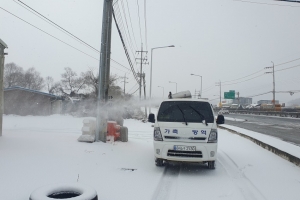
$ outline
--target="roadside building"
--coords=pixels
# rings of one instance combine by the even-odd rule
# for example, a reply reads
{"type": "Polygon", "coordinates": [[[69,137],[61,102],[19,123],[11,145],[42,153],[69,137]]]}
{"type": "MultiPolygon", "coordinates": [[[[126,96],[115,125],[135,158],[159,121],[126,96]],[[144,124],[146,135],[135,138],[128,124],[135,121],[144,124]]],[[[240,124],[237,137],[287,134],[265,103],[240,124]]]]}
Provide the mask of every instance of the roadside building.
{"type": "MultiPolygon", "coordinates": [[[[259,104],[273,104],[272,100],[260,100],[256,103],[259,104]]],[[[279,100],[275,100],[275,104],[279,104],[279,100]]]]}
{"type": "Polygon", "coordinates": [[[233,99],[232,105],[233,104],[238,104],[244,106],[246,106],[252,104],[252,98],[244,97],[238,97],[240,98],[233,99]]]}
{"type": "Polygon", "coordinates": [[[24,116],[27,115],[35,115],[42,116],[54,114],[60,114],[62,110],[62,98],[58,96],[51,94],[34,90],[28,89],[22,87],[16,86],[11,87],[4,89],[4,114],[12,114],[24,116]]]}

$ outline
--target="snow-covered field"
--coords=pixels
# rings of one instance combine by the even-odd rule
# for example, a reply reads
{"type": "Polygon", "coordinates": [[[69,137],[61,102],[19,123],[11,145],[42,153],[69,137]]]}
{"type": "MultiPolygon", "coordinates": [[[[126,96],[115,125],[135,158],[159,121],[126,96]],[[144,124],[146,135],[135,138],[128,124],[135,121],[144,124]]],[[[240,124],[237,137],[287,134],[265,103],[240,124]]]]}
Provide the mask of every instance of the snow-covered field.
{"type": "MultiPolygon", "coordinates": [[[[190,164],[172,163],[165,167],[156,167],[154,163],[152,136],[153,129],[150,123],[145,123],[135,120],[125,120],[125,124],[129,129],[129,142],[85,143],[77,142],[77,138],[81,135],[82,118],[76,118],[71,116],[54,115],[46,117],[21,116],[4,116],[3,127],[3,135],[0,139],[0,200],[28,200],[32,191],[41,186],[60,182],[73,183],[78,182],[92,187],[97,190],[99,200],[136,199],[219,199],[237,200],[246,199],[280,200],[300,199],[300,168],[268,151],[248,140],[224,130],[219,129],[219,142],[217,166],[215,170],[209,170],[204,164],[190,164]]],[[[264,138],[264,143],[274,139],[264,138]]],[[[300,147],[296,147],[299,153],[300,147]]],[[[279,144],[284,146],[285,142],[279,144]]],[[[252,134],[249,130],[247,134],[252,134]]]]}

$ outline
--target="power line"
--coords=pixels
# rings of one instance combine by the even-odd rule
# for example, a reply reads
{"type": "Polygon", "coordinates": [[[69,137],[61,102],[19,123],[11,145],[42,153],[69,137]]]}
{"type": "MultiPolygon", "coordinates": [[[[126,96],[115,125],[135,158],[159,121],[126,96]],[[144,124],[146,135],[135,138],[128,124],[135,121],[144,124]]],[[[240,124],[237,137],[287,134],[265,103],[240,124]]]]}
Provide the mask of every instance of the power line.
{"type": "Polygon", "coordinates": [[[251,76],[264,70],[264,69],[257,71],[249,75],[245,76],[241,78],[235,79],[228,81],[221,82],[224,83],[230,82],[238,80],[251,76]]]}
{"type": "MultiPolygon", "coordinates": [[[[30,23],[14,14],[5,9],[1,7],[0,8],[1,9],[15,17],[31,26],[42,32],[55,39],[76,50],[94,59],[98,61],[100,61],[99,59],[94,57],[83,51],[71,45],[56,37],[45,31],[30,23]]],[[[115,62],[121,66],[129,70],[131,70],[118,62],[112,59],[111,60],[115,62]]],[[[117,68],[116,68],[117,67],[111,66],[113,67],[116,69],[121,70],[117,68]]],[[[121,71],[123,71],[122,69],[121,71]]]]}
{"type": "MultiPolygon", "coordinates": [[[[76,36],[65,29],[54,22],[43,15],[39,12],[29,6],[23,2],[19,0],[15,0],[13,1],[17,3],[21,6],[27,10],[45,21],[51,25],[59,30],[64,31],[64,33],[67,33],[69,37],[70,35],[74,38],[78,40],[93,50],[99,53],[101,52],[97,49],[93,47],[76,36]],[[20,3],[16,2],[19,1],[20,3]],[[22,3],[23,5],[19,4],[22,3]],[[49,23],[50,22],[52,23],[49,23]]],[[[130,69],[111,58],[111,60],[123,67],[127,69],[127,70],[131,70],[130,69]]],[[[20,20],[21,18],[18,17],[20,20]]],[[[92,57],[95,59],[97,58],[92,57]]],[[[10,14],[12,14],[11,12],[10,14]]],[[[14,16],[16,17],[18,16],[14,16]]],[[[98,58],[97,60],[99,60],[98,58]]],[[[118,70],[120,70],[119,68],[118,70]]]]}
{"type": "Polygon", "coordinates": [[[113,8],[113,12],[112,12],[115,23],[116,26],[120,37],[121,41],[122,42],[125,53],[126,56],[128,61],[131,68],[131,70],[137,82],[138,82],[138,78],[136,73],[133,67],[133,64],[132,63],[126,47],[126,44],[124,42],[121,31],[120,31],[115,15],[114,10],[113,8]]]}
{"type": "MultiPolygon", "coordinates": [[[[121,12],[118,4],[117,3],[115,7],[114,5],[114,10],[116,18],[118,22],[120,30],[122,33],[122,35],[125,35],[125,38],[123,38],[125,43],[127,43],[133,56],[135,55],[134,52],[135,52],[131,39],[131,38],[128,30],[128,33],[128,37],[124,25],[121,12]]],[[[124,15],[126,15],[125,12],[124,15]]],[[[127,24],[127,19],[126,22],[127,24]]],[[[128,29],[127,27],[127,31],[128,29]]]]}
{"type": "Polygon", "coordinates": [[[131,95],[135,94],[138,90],[140,88],[137,88],[135,92],[131,93],[131,95]]]}
{"type": "MultiPolygon", "coordinates": [[[[239,80],[245,78],[246,78],[253,75],[258,73],[264,70],[264,69],[260,70],[259,70],[251,74],[240,78],[227,81],[223,81],[222,83],[225,83],[239,80]]],[[[273,66],[278,66],[293,62],[299,60],[300,60],[300,58],[296,58],[298,59],[294,59],[289,61],[287,61],[273,66]]],[[[297,67],[298,65],[296,66],[287,68],[280,70],[276,70],[278,71],[282,71],[286,69],[297,67]]],[[[242,82],[244,82],[243,80],[242,82]]],[[[226,85],[228,85],[227,83],[226,85]]]]}
{"type": "Polygon", "coordinates": [[[145,41],[146,51],[147,49],[147,26],[146,11],[146,0],[144,0],[144,14],[145,28],[145,41]]]}
{"type": "Polygon", "coordinates": [[[283,65],[288,63],[293,62],[297,60],[300,60],[300,58],[299,58],[289,61],[279,64],[273,66],[278,66],[283,65]]]}
{"type": "Polygon", "coordinates": [[[259,96],[270,93],[274,92],[272,91],[268,91],[270,92],[267,92],[255,95],[244,97],[247,98],[259,96]]]}
{"type": "Polygon", "coordinates": [[[202,93],[203,93],[215,87],[215,85],[211,85],[213,86],[208,87],[204,89],[203,89],[202,93]]]}
{"type": "Polygon", "coordinates": [[[138,0],[137,0],[138,14],[139,21],[139,25],[140,33],[141,43],[143,43],[142,35],[141,30],[140,16],[139,9],[139,5],[138,0]]]}
{"type": "MultiPolygon", "coordinates": [[[[129,30],[129,26],[128,26],[126,14],[125,7],[123,1],[121,1],[122,8],[124,15],[127,28],[128,33],[131,43],[133,43],[132,40],[131,35],[129,30]]],[[[136,48],[137,50],[137,45],[136,48]]]]}
{"type": "Polygon", "coordinates": [[[1,7],[0,8],[1,9],[14,16],[15,17],[28,24],[42,32],[61,42],[74,49],[94,59],[99,61],[100,60],[86,53],[71,45],[65,42],[54,36],[39,28],[32,24],[17,16],[12,13],[1,7]]]}
{"type": "Polygon", "coordinates": [[[135,37],[133,29],[131,17],[129,9],[128,1],[126,0],[128,12],[131,26],[132,31],[134,40],[135,42],[136,49],[138,49],[135,37]]]}
{"type": "MultiPolygon", "coordinates": [[[[31,10],[35,13],[36,13],[43,18],[48,21],[48,23],[50,22],[60,29],[64,31],[65,32],[78,40],[83,43],[87,46],[94,50],[98,52],[100,52],[99,50],[93,47],[82,40],[62,27],[48,18],[43,15],[23,2],[19,0],[16,0],[21,3],[25,6],[31,10]]],[[[17,1],[15,0],[14,0],[15,2],[17,1]]]]}
{"type": "Polygon", "coordinates": [[[300,65],[295,65],[297,66],[288,67],[283,69],[277,70],[275,70],[275,72],[287,70],[292,68],[299,67],[300,65]]]}
{"type": "Polygon", "coordinates": [[[112,61],[125,68],[129,70],[131,70],[129,68],[125,66],[113,59],[111,59],[112,61]]]}
{"type": "Polygon", "coordinates": [[[275,6],[290,7],[300,7],[300,6],[285,5],[277,4],[264,3],[260,2],[256,2],[243,0],[232,0],[235,1],[246,3],[258,4],[265,5],[275,6]]]}
{"type": "MultiPolygon", "coordinates": [[[[234,83],[225,84],[222,86],[233,85],[245,82],[251,80],[253,80],[254,79],[262,76],[266,74],[262,74],[260,75],[255,77],[242,81],[234,83]]],[[[222,83],[224,83],[223,81],[222,83]]]]}
{"type": "MultiPolygon", "coordinates": [[[[128,90],[127,94],[128,93],[135,88],[138,84],[137,82],[130,90],[128,90]]],[[[136,91],[134,93],[140,88],[138,87],[136,91]]]]}
{"type": "Polygon", "coordinates": [[[300,3],[300,1],[286,0],[273,0],[276,1],[280,1],[287,2],[296,3],[300,3]]]}

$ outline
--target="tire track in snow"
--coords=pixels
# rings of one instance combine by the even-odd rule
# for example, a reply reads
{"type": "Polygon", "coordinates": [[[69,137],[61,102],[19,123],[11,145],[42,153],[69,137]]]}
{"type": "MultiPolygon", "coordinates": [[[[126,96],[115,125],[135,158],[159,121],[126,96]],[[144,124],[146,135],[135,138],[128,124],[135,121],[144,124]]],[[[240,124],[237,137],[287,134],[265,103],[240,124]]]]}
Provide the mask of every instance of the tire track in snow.
{"type": "Polygon", "coordinates": [[[267,200],[267,199],[262,193],[245,175],[242,170],[243,169],[239,169],[237,164],[235,163],[231,157],[227,155],[224,151],[220,150],[218,150],[218,163],[221,165],[217,165],[223,167],[228,175],[233,181],[233,182],[237,187],[241,193],[244,197],[245,200],[267,200]]]}
{"type": "Polygon", "coordinates": [[[181,164],[172,165],[172,164],[167,163],[165,167],[165,169],[162,176],[152,197],[152,200],[162,200],[175,199],[176,195],[177,180],[181,170],[181,164]]]}

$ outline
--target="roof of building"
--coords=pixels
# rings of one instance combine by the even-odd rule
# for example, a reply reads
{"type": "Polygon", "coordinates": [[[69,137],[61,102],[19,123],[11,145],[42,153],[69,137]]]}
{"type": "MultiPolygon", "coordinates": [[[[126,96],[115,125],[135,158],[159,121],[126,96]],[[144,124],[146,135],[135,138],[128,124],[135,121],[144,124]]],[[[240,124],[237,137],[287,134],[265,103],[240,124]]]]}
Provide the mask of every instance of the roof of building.
{"type": "Polygon", "coordinates": [[[4,48],[8,48],[5,42],[0,39],[0,43],[4,48]]]}
{"type": "Polygon", "coordinates": [[[13,87],[5,88],[4,87],[4,91],[19,90],[25,91],[38,94],[46,96],[53,98],[60,99],[62,99],[62,97],[47,93],[35,90],[25,88],[18,86],[11,86],[13,87]]]}

